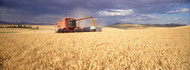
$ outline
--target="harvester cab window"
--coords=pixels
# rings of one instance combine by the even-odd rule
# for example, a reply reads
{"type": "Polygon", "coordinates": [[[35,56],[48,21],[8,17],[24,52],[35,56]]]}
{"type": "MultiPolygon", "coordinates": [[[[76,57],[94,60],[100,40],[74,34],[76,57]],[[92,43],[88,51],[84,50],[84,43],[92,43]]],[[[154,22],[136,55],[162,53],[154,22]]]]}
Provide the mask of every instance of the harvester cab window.
{"type": "Polygon", "coordinates": [[[76,27],[76,22],[77,21],[72,20],[68,21],[68,27],[76,27]]]}

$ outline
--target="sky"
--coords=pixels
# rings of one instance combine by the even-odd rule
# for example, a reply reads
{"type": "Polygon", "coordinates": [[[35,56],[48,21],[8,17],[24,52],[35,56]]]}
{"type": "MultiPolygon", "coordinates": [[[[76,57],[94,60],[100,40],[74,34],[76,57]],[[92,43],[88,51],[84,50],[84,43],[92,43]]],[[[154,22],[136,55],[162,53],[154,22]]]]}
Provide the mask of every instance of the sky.
{"type": "MultiPolygon", "coordinates": [[[[102,26],[117,23],[124,23],[151,24],[160,24],[177,23],[190,25],[190,0],[0,0],[0,21],[15,22],[25,22],[38,23],[57,24],[55,23],[65,17],[80,18],[85,17],[92,16],[94,17],[97,24],[102,26]]],[[[90,19],[87,20],[82,23],[91,23],[90,19]]]]}

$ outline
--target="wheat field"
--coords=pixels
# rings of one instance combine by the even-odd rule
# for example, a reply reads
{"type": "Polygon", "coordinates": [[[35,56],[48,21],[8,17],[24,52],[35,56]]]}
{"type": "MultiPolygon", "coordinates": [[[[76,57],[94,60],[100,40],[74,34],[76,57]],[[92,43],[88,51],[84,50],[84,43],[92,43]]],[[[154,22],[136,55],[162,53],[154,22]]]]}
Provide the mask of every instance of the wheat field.
{"type": "Polygon", "coordinates": [[[40,30],[19,29],[9,28],[0,28],[0,69],[3,70],[190,70],[190,26],[179,27],[171,28],[162,28],[140,29],[133,29],[125,30],[113,28],[104,27],[102,32],[93,32],[71,33],[54,33],[54,26],[40,26],[40,30]]]}

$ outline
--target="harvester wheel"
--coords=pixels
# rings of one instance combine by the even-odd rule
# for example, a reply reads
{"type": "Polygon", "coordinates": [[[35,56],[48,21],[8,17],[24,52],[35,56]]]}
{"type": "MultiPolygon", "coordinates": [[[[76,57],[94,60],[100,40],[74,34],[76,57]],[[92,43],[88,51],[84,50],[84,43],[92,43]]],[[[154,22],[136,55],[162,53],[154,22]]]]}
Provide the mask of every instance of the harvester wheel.
{"type": "Polygon", "coordinates": [[[64,30],[62,29],[60,29],[59,28],[58,33],[60,33],[64,30]]]}
{"type": "Polygon", "coordinates": [[[60,29],[59,28],[57,32],[60,33],[60,29]]]}
{"type": "Polygon", "coordinates": [[[66,29],[63,29],[64,34],[66,31],[66,29]]]}

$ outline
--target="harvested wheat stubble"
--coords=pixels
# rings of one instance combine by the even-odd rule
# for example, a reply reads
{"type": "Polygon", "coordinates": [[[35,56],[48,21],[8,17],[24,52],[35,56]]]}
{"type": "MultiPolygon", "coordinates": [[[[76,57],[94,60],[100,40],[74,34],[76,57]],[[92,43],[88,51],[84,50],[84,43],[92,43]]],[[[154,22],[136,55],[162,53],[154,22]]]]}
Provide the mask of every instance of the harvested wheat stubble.
{"type": "MultiPolygon", "coordinates": [[[[145,29],[129,30],[125,30],[110,28],[103,28],[103,32],[96,32],[74,33],[69,33],[63,34],[61,33],[57,34],[47,30],[44,33],[43,30],[27,32],[11,33],[0,33],[0,69],[5,70],[31,70],[35,69],[44,70],[55,69],[74,70],[78,69],[82,70],[86,69],[93,70],[99,70],[104,69],[111,70],[122,69],[120,70],[127,69],[135,69],[150,70],[154,69],[159,70],[157,69],[170,70],[189,70],[190,68],[190,52],[190,26],[185,26],[187,27],[165,28],[145,29]]],[[[28,29],[24,31],[29,31],[28,29]]]]}

